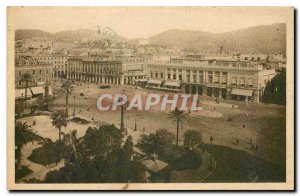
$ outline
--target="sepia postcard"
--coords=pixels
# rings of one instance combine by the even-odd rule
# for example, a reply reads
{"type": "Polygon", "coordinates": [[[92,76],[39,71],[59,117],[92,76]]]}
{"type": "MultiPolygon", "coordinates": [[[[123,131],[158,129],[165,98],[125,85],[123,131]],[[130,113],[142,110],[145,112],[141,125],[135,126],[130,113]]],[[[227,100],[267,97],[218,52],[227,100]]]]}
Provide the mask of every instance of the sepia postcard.
{"type": "Polygon", "coordinates": [[[294,8],[290,7],[7,7],[7,189],[12,190],[295,190],[294,159],[294,8]]]}

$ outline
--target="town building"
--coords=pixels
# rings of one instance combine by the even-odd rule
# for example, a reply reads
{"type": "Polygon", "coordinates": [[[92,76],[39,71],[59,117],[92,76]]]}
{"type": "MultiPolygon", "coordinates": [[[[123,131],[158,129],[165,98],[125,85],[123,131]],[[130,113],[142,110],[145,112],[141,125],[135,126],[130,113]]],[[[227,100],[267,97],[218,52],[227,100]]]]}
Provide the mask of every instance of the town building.
{"type": "Polygon", "coordinates": [[[98,58],[88,57],[73,57],[68,60],[67,78],[79,81],[85,81],[97,83],[114,84],[120,85],[127,84],[133,84],[135,80],[140,79],[145,77],[144,68],[140,66],[130,66],[133,64],[129,62],[123,64],[121,60],[114,60],[98,58]]]}
{"type": "Polygon", "coordinates": [[[16,88],[24,88],[26,84],[24,83],[26,82],[21,80],[23,74],[27,73],[31,74],[32,78],[32,81],[29,82],[29,86],[35,86],[47,83],[51,81],[52,75],[53,70],[52,65],[46,64],[42,64],[35,61],[26,61],[26,64],[15,66],[15,82],[16,88]]]}
{"type": "Polygon", "coordinates": [[[71,56],[60,54],[42,54],[44,53],[33,56],[34,59],[41,63],[43,63],[48,64],[53,66],[53,77],[60,77],[65,75],[66,73],[66,69],[68,61],[68,60],[70,57],[71,56]]]}
{"type": "Polygon", "coordinates": [[[149,63],[147,67],[148,69],[148,87],[160,89],[181,89],[186,93],[204,95],[226,99],[245,100],[252,100],[259,103],[259,101],[267,82],[273,78],[276,74],[275,69],[265,69],[260,62],[248,61],[241,61],[237,59],[211,60],[188,58],[173,58],[169,61],[165,62],[157,62],[149,63]]]}

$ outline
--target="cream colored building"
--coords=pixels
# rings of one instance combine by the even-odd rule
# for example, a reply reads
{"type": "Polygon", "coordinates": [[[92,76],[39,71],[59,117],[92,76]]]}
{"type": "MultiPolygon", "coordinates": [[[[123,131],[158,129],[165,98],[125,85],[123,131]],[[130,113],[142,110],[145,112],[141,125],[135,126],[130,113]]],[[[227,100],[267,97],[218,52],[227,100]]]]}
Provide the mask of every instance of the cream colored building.
{"type": "Polygon", "coordinates": [[[118,85],[129,84],[134,84],[135,80],[141,79],[145,77],[144,68],[138,64],[130,62],[124,63],[118,60],[106,60],[89,57],[80,57],[78,58],[69,58],[67,66],[67,78],[79,81],[86,81],[96,83],[114,84],[118,85]]]}
{"type": "Polygon", "coordinates": [[[157,88],[164,87],[166,83],[168,88],[175,89],[182,89],[185,93],[205,95],[227,99],[246,100],[252,100],[258,103],[268,80],[271,80],[276,74],[275,69],[268,70],[263,68],[260,62],[244,61],[240,61],[236,59],[226,60],[205,60],[185,58],[176,58],[166,62],[157,62],[148,64],[148,78],[149,76],[148,86],[157,88]]]}
{"type": "Polygon", "coordinates": [[[68,60],[70,57],[71,56],[64,55],[46,54],[40,54],[33,57],[34,59],[41,63],[49,64],[53,66],[53,77],[59,77],[65,74],[66,74],[66,69],[68,60]]]}
{"type": "Polygon", "coordinates": [[[19,88],[25,87],[25,82],[21,80],[21,78],[24,73],[28,73],[32,76],[32,80],[29,84],[29,86],[35,86],[41,84],[46,83],[51,81],[53,69],[52,66],[53,65],[41,64],[35,63],[37,64],[32,64],[20,66],[15,66],[15,85],[18,89],[19,88]]]}

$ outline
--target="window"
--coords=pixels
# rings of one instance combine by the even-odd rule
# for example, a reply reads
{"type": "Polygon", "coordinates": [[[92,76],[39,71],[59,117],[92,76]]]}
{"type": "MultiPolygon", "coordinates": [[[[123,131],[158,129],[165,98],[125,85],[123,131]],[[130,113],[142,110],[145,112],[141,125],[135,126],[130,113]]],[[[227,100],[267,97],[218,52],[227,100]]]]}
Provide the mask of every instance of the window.
{"type": "Polygon", "coordinates": [[[245,78],[241,77],[240,80],[240,85],[245,86],[245,78]]]}
{"type": "Polygon", "coordinates": [[[35,75],[35,70],[33,70],[33,75],[35,75]]]}
{"type": "Polygon", "coordinates": [[[213,82],[212,71],[208,71],[208,82],[211,83],[213,82]]]}
{"type": "Polygon", "coordinates": [[[179,80],[182,81],[182,75],[179,75],[179,80]]]}
{"type": "Polygon", "coordinates": [[[255,79],[251,78],[249,79],[248,80],[248,84],[249,86],[253,86],[254,80],[255,79]]]}
{"type": "Polygon", "coordinates": [[[227,77],[228,73],[227,72],[223,72],[222,75],[222,82],[221,80],[222,84],[227,84],[227,80],[228,76],[227,77]]]}
{"type": "Polygon", "coordinates": [[[203,71],[201,71],[203,70],[199,71],[199,83],[203,83],[203,78],[204,80],[203,75],[203,71]]]}
{"type": "Polygon", "coordinates": [[[237,77],[232,77],[232,84],[235,85],[237,84],[237,77]]]}
{"type": "Polygon", "coordinates": [[[39,74],[42,74],[42,70],[39,70],[39,74]]]}
{"type": "Polygon", "coordinates": [[[161,78],[163,78],[163,73],[161,73],[161,78]]]}
{"type": "Polygon", "coordinates": [[[197,78],[196,75],[193,75],[193,81],[191,82],[196,83],[197,82],[197,78]]]}
{"type": "Polygon", "coordinates": [[[171,79],[171,75],[169,74],[167,74],[168,76],[167,75],[168,79],[171,79]]]}
{"type": "Polygon", "coordinates": [[[155,78],[158,78],[158,73],[155,73],[155,78]]]}
{"type": "Polygon", "coordinates": [[[173,74],[173,79],[176,80],[176,74],[173,74]]]}
{"type": "Polygon", "coordinates": [[[19,76],[23,75],[22,74],[21,70],[20,72],[19,70],[19,76]]]}
{"type": "Polygon", "coordinates": [[[220,72],[215,72],[214,83],[219,83],[220,79],[220,72]]]}

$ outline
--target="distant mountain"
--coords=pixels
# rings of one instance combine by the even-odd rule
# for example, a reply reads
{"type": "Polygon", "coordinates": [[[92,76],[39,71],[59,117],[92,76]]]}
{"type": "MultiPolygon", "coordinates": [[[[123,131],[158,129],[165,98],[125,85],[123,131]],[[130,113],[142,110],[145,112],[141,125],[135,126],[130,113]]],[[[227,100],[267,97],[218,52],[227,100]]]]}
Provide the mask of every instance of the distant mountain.
{"type": "MultiPolygon", "coordinates": [[[[182,49],[197,50],[204,53],[207,52],[220,52],[222,46],[222,52],[228,52],[247,53],[251,52],[260,53],[285,53],[286,49],[286,24],[280,23],[275,24],[251,27],[247,28],[224,33],[212,33],[188,30],[178,30],[178,29],[166,31],[149,38],[148,40],[150,45],[157,45],[169,47],[176,47],[182,49]]],[[[51,33],[39,30],[31,29],[21,29],[15,31],[15,40],[35,38],[45,38],[68,41],[79,41],[96,42],[99,40],[107,40],[119,42],[127,40],[124,38],[119,36],[112,28],[99,26],[97,30],[85,29],[74,30],[57,32],[57,33],[51,33]]],[[[134,43],[138,42],[139,39],[133,39],[127,41],[134,43]]]]}
{"type": "Polygon", "coordinates": [[[15,31],[15,40],[27,39],[38,38],[51,38],[54,36],[50,33],[45,31],[34,29],[20,29],[15,31]]]}
{"type": "Polygon", "coordinates": [[[123,41],[126,39],[122,37],[121,37],[115,33],[111,33],[114,31],[108,31],[108,30],[100,32],[99,30],[83,29],[75,30],[63,31],[55,33],[51,33],[39,30],[20,29],[15,31],[15,40],[27,39],[38,38],[46,38],[59,40],[70,41],[91,41],[91,42],[99,40],[123,41]]]}
{"type": "Polygon", "coordinates": [[[250,52],[263,53],[276,52],[285,53],[286,49],[286,24],[278,23],[277,24],[260,26],[251,27],[234,31],[223,33],[210,33],[198,31],[184,30],[169,30],[149,38],[149,43],[159,45],[170,47],[177,47],[183,49],[189,49],[198,50],[204,52],[220,52],[222,46],[222,52],[233,52],[246,53],[250,52]]]}

